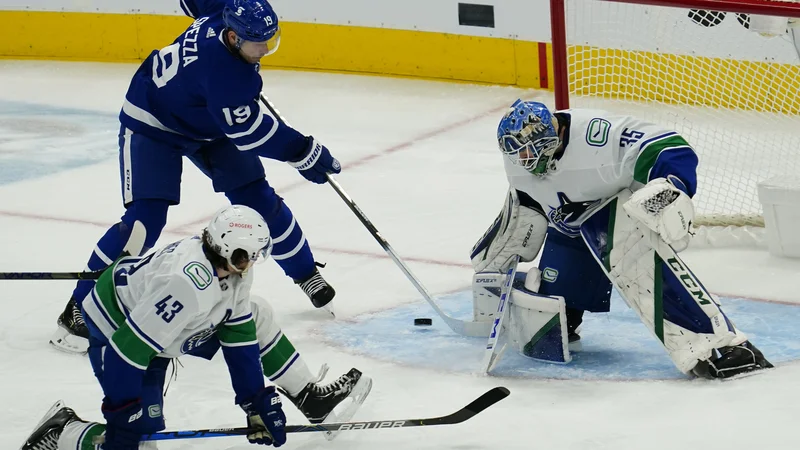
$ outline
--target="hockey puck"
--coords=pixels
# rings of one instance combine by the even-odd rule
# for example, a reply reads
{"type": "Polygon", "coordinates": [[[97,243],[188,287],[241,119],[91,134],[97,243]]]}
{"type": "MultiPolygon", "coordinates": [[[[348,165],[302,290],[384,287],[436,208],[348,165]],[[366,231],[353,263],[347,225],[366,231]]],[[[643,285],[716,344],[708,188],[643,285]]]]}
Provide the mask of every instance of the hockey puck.
{"type": "Polygon", "coordinates": [[[431,326],[432,324],[432,319],[430,318],[415,318],[414,321],[414,325],[417,326],[431,326]]]}

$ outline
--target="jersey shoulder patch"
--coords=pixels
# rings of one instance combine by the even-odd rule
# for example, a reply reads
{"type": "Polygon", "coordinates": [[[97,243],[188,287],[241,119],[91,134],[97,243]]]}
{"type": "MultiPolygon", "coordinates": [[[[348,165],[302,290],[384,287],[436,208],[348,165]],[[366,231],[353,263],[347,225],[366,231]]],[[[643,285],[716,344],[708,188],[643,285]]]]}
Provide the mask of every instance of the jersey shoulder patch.
{"type": "Polygon", "coordinates": [[[203,264],[196,261],[192,261],[185,265],[182,272],[187,275],[197,289],[204,290],[212,284],[213,280],[213,273],[203,264]]]}
{"type": "Polygon", "coordinates": [[[589,146],[601,147],[607,145],[611,125],[609,121],[602,118],[592,118],[586,129],[586,141],[589,146]]]}

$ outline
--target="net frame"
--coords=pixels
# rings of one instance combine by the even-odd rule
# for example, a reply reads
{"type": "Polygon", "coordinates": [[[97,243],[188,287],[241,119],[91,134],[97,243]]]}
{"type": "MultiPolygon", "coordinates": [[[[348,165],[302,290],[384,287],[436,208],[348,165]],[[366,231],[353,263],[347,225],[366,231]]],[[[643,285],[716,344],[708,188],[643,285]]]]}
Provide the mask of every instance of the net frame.
{"type": "MultiPolygon", "coordinates": [[[[800,18],[800,0],[741,0],[737,1],[727,0],[601,0],[605,2],[704,10],[794,18],[800,18]]],[[[570,91],[567,31],[566,0],[550,0],[550,10],[555,100],[556,109],[568,109],[570,105],[570,91]]],[[[763,216],[752,214],[705,214],[697,218],[695,225],[720,226],[749,226],[764,227],[763,216]]],[[[602,1],[600,0],[584,0],[588,1],[602,1]]]]}

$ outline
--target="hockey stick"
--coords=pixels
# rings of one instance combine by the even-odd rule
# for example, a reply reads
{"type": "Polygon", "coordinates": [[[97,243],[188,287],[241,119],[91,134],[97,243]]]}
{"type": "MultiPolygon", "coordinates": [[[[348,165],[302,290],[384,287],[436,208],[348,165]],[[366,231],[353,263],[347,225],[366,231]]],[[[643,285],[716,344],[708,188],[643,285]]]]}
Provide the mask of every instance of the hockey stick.
{"type": "MultiPolygon", "coordinates": [[[[506,387],[495,387],[483,394],[463,408],[449,415],[423,419],[406,419],[334,423],[310,425],[287,425],[285,429],[286,433],[295,433],[341,431],[355,431],[373,429],[399,428],[457,424],[468,420],[508,396],[510,392],[506,387]]],[[[248,435],[261,430],[242,427],[238,428],[203,429],[179,431],[167,431],[143,435],[142,440],[152,441],[159,440],[191,439],[248,435]]],[[[104,440],[104,435],[96,437],[93,441],[94,445],[102,444],[104,440]]]]}
{"type": "MultiPolygon", "coordinates": [[[[397,254],[372,223],[332,176],[326,174],[327,181],[340,197],[357,217],[405,275],[423,297],[450,328],[457,334],[474,337],[488,337],[493,324],[487,322],[465,321],[449,316],[442,310],[419,280],[397,254]]],[[[277,119],[286,124],[285,120],[267,98],[261,93],[261,100],[274,116],[277,119]]]]}
{"type": "Polygon", "coordinates": [[[0,280],[96,280],[102,275],[103,271],[99,271],[95,272],[0,272],[0,280]]]}
{"type": "Polygon", "coordinates": [[[489,336],[483,360],[483,373],[488,374],[499,361],[501,356],[505,350],[506,345],[504,344],[499,351],[495,352],[495,348],[498,342],[506,313],[506,308],[509,302],[509,298],[519,261],[519,256],[515,254],[510,260],[510,266],[506,274],[506,279],[501,291],[501,294],[494,320],[492,330],[489,336]]]}
{"type": "MultiPolygon", "coordinates": [[[[91,272],[0,272],[0,280],[96,280],[104,273],[105,269],[91,272]]],[[[142,222],[137,220],[134,223],[130,234],[120,257],[128,256],[132,254],[141,254],[145,244],[146,231],[142,222]]]]}

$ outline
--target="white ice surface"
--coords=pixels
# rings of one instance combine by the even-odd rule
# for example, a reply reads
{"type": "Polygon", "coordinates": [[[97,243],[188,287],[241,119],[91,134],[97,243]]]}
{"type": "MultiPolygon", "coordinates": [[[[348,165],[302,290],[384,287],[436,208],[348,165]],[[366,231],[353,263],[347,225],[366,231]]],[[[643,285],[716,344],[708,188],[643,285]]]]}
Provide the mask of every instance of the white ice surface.
{"type": "MultiPolygon", "coordinates": [[[[463,425],[411,429],[343,433],[332,443],[313,435],[290,436],[289,449],[407,450],[552,449],[794,449],[799,445],[795,428],[800,412],[800,363],[786,363],[770,373],[726,383],[698,381],[653,381],[631,382],[505,379],[412,368],[355,355],[320,339],[318,329],[327,320],[272,263],[259,266],[254,290],[270,299],[286,333],[313,368],[328,361],[335,376],[355,366],[374,378],[374,388],[357,419],[385,419],[423,417],[450,413],[492,386],[505,385],[513,392],[509,398],[463,425]]],[[[507,186],[494,140],[495,127],[501,111],[520,95],[552,102],[548,93],[515,89],[372,77],[271,71],[263,72],[265,91],[293,126],[322,140],[342,162],[343,172],[337,179],[433,293],[458,292],[470,284],[469,249],[498,212],[507,186]]],[[[70,138],[62,154],[66,160],[81,151],[81,141],[93,150],[105,148],[108,155],[98,163],[0,186],[0,271],[72,271],[81,269],[98,238],[122,214],[116,158],[116,115],[135,66],[67,63],[1,61],[0,66],[0,102],[26,102],[32,112],[68,107],[99,114],[87,130],[66,127],[70,138]]],[[[46,344],[72,288],[72,282],[54,281],[1,281],[0,342],[0,449],[17,449],[42,413],[59,397],[86,419],[100,419],[101,392],[86,358],[56,352],[46,344]]],[[[265,161],[269,180],[298,217],[319,261],[329,263],[323,274],[337,288],[336,320],[357,320],[357,315],[421,301],[416,291],[329,187],[310,184],[283,163],[265,161]]],[[[799,261],[776,259],[759,250],[706,250],[686,252],[686,261],[713,292],[798,303],[799,261]]],[[[243,425],[243,415],[235,405],[222,357],[210,362],[187,357],[166,398],[165,412],[170,430],[243,425]]],[[[185,165],[181,205],[172,208],[161,244],[200,230],[206,218],[226,201],[190,163],[185,165]]],[[[0,167],[7,153],[28,139],[32,152],[59,148],[51,126],[34,118],[0,115],[0,167]]],[[[241,438],[162,442],[162,449],[251,449],[241,438]]],[[[299,412],[287,406],[289,423],[304,423],[299,412]]],[[[61,152],[44,152],[56,161],[61,152]]]]}

